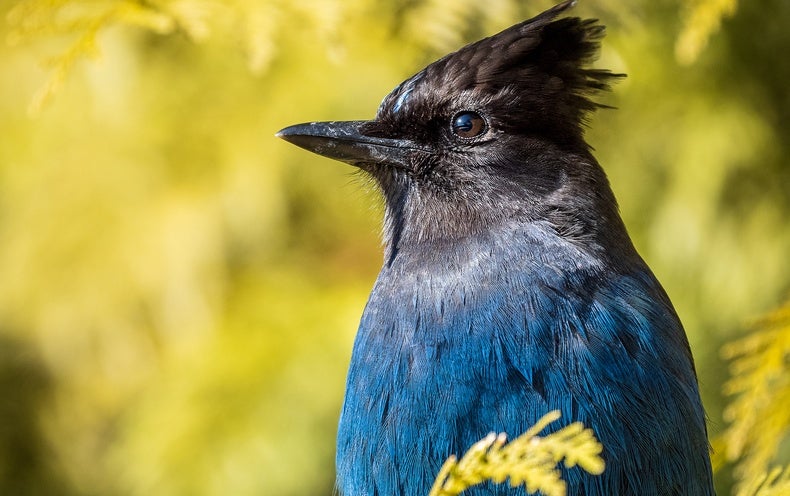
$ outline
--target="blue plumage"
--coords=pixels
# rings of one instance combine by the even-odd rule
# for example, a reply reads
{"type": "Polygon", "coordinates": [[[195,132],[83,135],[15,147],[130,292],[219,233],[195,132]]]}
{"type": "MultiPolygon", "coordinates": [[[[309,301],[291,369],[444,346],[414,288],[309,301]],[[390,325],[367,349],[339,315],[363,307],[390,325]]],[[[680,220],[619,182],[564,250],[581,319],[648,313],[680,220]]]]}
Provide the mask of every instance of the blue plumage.
{"type": "MultiPolygon", "coordinates": [[[[549,410],[560,409],[565,424],[577,419],[592,427],[605,447],[606,472],[596,477],[573,468],[567,472],[572,494],[711,495],[704,420],[684,333],[664,293],[646,266],[636,259],[616,269],[595,260],[548,229],[515,227],[469,239],[431,258],[422,251],[401,255],[382,270],[362,319],[352,361],[338,439],[338,482],[343,495],[426,494],[442,462],[451,454],[460,454],[490,431],[520,434],[549,410]],[[532,254],[538,250],[545,254],[538,262],[532,254]]],[[[504,487],[469,490],[469,495],[524,493],[504,487]]]]}
{"type": "MultiPolygon", "coordinates": [[[[277,135],[311,151],[356,165],[377,182],[385,198],[385,261],[362,317],[353,352],[338,433],[336,482],[342,496],[426,496],[443,461],[451,454],[460,454],[491,431],[519,435],[550,410],[560,409],[563,420],[552,429],[577,420],[592,428],[603,445],[606,470],[597,477],[575,468],[565,470],[569,495],[712,495],[713,489],[704,416],[687,338],[666,294],[633,247],[620,218],[608,181],[583,138],[583,117],[598,106],[589,98],[617,75],[585,67],[595,54],[603,28],[594,21],[556,17],[572,4],[567,1],[538,16],[442,58],[402,84],[384,99],[374,120],[302,124],[284,129],[277,135]]],[[[524,494],[522,489],[488,483],[468,490],[468,496],[524,494]]]]}

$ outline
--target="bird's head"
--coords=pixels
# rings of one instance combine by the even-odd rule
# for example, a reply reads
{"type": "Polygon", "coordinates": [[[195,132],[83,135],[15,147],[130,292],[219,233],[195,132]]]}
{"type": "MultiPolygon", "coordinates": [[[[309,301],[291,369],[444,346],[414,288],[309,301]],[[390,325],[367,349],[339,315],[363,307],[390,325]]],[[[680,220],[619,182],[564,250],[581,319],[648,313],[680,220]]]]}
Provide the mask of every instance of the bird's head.
{"type": "Polygon", "coordinates": [[[287,127],[278,136],[307,150],[357,166],[376,179],[386,199],[386,239],[391,248],[440,240],[457,240],[509,222],[545,222],[556,227],[558,234],[576,238],[592,237],[601,216],[619,218],[606,177],[591,155],[583,137],[583,122],[587,113],[599,106],[589,98],[618,75],[585,67],[596,55],[603,29],[595,20],[556,17],[574,3],[569,0],[533,18],[443,57],[407,80],[385,97],[373,121],[317,122],[287,127]]]}

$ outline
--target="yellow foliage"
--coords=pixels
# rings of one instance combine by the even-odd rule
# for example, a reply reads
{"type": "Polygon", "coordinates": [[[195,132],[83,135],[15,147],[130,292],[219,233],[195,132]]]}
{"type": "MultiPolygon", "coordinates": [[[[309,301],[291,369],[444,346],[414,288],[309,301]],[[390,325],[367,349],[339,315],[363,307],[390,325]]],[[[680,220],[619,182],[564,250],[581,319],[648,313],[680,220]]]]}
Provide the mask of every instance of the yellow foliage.
{"type": "Polygon", "coordinates": [[[790,494],[790,466],[784,469],[776,468],[769,473],[763,473],[762,475],[755,477],[746,484],[738,491],[737,496],[785,496],[790,494]]]}
{"type": "Polygon", "coordinates": [[[36,114],[57,93],[77,62],[83,58],[97,58],[100,54],[98,38],[103,31],[116,26],[128,26],[139,27],[163,36],[179,31],[195,42],[206,41],[214,31],[233,38],[242,47],[248,58],[248,68],[255,74],[263,74],[276,54],[278,30],[283,26],[293,24],[295,20],[305,25],[332,51],[337,28],[349,4],[334,0],[287,3],[277,1],[237,0],[233,2],[221,2],[213,0],[153,0],[149,2],[130,0],[23,0],[8,12],[7,19],[12,28],[7,38],[9,43],[14,45],[47,37],[64,36],[72,40],[67,49],[49,60],[47,65],[53,67],[49,79],[35,95],[29,107],[29,113],[36,114]]]}
{"type": "Polygon", "coordinates": [[[787,366],[790,361],[790,301],[781,308],[758,323],[755,330],[748,336],[726,345],[723,349],[723,355],[730,363],[731,379],[724,384],[724,393],[735,397],[724,410],[724,418],[730,424],[722,435],[728,460],[736,462],[735,477],[747,486],[753,485],[758,475],[764,472],[773,462],[782,441],[788,434],[790,426],[790,371],[787,366]]]}
{"type": "Polygon", "coordinates": [[[565,496],[566,484],[561,478],[557,464],[562,460],[567,467],[579,466],[591,474],[601,474],[605,467],[600,455],[603,448],[591,431],[578,422],[571,424],[556,432],[542,437],[537,436],[546,426],[560,418],[560,412],[556,410],[545,415],[532,427],[522,435],[507,444],[505,434],[491,434],[475,444],[458,460],[453,456],[447,460],[437,476],[429,496],[455,496],[470,487],[490,480],[498,484],[508,481],[512,487],[524,486],[528,493],[542,492],[547,496],[565,496]]]}
{"type": "Polygon", "coordinates": [[[142,2],[109,0],[92,1],[32,0],[26,0],[17,4],[7,15],[8,22],[15,28],[8,34],[8,41],[12,44],[44,36],[68,36],[76,38],[64,52],[48,61],[52,71],[49,79],[34,97],[29,107],[30,113],[37,113],[60,88],[77,61],[84,57],[96,58],[99,54],[97,38],[101,31],[116,24],[126,24],[139,26],[162,34],[171,32],[175,25],[174,19],[166,14],[157,11],[142,2]]]}
{"type": "Polygon", "coordinates": [[[676,42],[675,51],[677,60],[684,64],[690,64],[694,62],[702,51],[707,45],[710,36],[720,28],[722,19],[733,15],[737,7],[737,0],[695,0],[688,9],[684,20],[684,26],[676,42]]]}

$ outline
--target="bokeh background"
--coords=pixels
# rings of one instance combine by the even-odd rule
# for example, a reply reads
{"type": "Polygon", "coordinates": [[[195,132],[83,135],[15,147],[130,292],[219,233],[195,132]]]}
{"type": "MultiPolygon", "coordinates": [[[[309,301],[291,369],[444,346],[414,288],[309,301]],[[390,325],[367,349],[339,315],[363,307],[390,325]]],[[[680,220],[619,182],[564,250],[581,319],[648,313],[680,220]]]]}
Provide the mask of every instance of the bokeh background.
{"type": "MultiPolygon", "coordinates": [[[[322,0],[295,2],[272,0],[31,0],[0,2],[0,308],[0,495],[160,495],[167,496],[331,494],[334,438],[352,341],[358,320],[381,261],[379,230],[381,207],[375,190],[347,166],[311,155],[274,138],[277,129],[303,121],[370,118],[387,92],[432,59],[548,8],[548,1],[322,0]]],[[[573,13],[600,18],[609,28],[598,66],[629,74],[603,101],[617,108],[594,115],[588,137],[610,178],[637,247],[665,285],[688,329],[714,438],[725,430],[723,385],[729,373],[719,351],[723,344],[747,332],[757,317],[780,307],[790,291],[790,62],[790,2],[717,0],[584,0],[573,13]]],[[[716,477],[726,495],[731,473],[725,465],[716,477]]]]}

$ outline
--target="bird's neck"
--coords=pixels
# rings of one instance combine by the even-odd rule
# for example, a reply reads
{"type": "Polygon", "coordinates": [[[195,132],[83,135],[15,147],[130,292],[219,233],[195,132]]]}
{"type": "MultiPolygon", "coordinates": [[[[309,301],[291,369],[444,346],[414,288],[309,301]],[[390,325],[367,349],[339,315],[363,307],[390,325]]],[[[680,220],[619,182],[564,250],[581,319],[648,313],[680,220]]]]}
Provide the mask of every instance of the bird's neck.
{"type": "Polygon", "coordinates": [[[578,264],[581,259],[591,264],[607,263],[610,267],[622,267],[626,270],[643,263],[632,244],[616,211],[611,219],[597,218],[596,223],[611,222],[614,226],[607,226],[608,237],[598,236],[596,232],[580,233],[558,228],[558,224],[548,219],[537,220],[515,216],[509,219],[476,217],[470,223],[469,212],[459,212],[455,217],[427,219],[392,216],[385,220],[385,267],[399,260],[419,271],[419,265],[456,263],[463,264],[480,256],[498,254],[506,258],[525,260],[535,259],[536,263],[561,266],[578,264]],[[466,229],[450,229],[446,227],[459,222],[466,222],[466,229]]]}
{"type": "Polygon", "coordinates": [[[418,275],[428,273],[452,274],[457,270],[464,273],[472,272],[482,275],[488,271],[539,271],[552,266],[555,270],[572,271],[582,270],[596,272],[597,268],[605,266],[605,260],[595,252],[568,240],[559,235],[548,222],[514,222],[492,227],[481,232],[457,238],[418,240],[409,239],[397,245],[389,245],[386,250],[384,272],[396,272],[401,276],[408,274],[418,275]]]}
{"type": "Polygon", "coordinates": [[[468,185],[454,190],[402,184],[394,188],[387,184],[381,184],[385,199],[384,239],[386,260],[390,261],[402,253],[431,253],[442,247],[441,254],[480,245],[481,240],[490,243],[498,240],[513,247],[522,236],[532,237],[538,242],[551,245],[553,250],[564,246],[608,261],[616,265],[621,261],[638,257],[619,214],[616,202],[603,172],[595,168],[596,173],[578,177],[564,177],[554,191],[536,193],[519,181],[492,185],[480,184],[468,185]]]}

